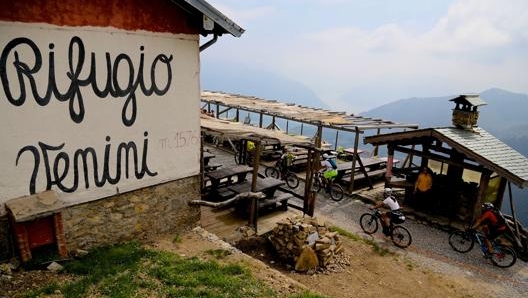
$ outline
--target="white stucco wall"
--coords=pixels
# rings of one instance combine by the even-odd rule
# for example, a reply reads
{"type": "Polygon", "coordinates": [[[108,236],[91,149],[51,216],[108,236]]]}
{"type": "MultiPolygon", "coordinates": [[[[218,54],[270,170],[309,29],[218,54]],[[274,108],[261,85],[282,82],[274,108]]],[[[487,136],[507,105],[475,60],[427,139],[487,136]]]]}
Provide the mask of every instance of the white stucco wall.
{"type": "Polygon", "coordinates": [[[4,212],[3,203],[7,200],[50,188],[56,190],[66,204],[74,204],[198,174],[199,170],[200,127],[199,116],[199,45],[197,35],[158,34],[147,32],[129,32],[104,28],[69,28],[38,24],[0,23],[0,72],[2,88],[0,92],[0,194],[0,214],[4,212]],[[121,146],[135,144],[138,153],[129,153],[127,162],[125,151],[117,149],[121,146]],[[111,92],[96,94],[93,89],[94,84],[104,91],[109,79],[111,92]],[[37,52],[41,55],[41,67],[37,69],[37,52]],[[78,153],[85,153],[87,157],[85,163],[78,153]],[[140,68],[144,80],[138,80],[140,68]],[[39,101],[35,95],[45,98],[39,101]],[[107,70],[107,56],[110,64],[107,70]],[[153,79],[157,87],[153,88],[153,79]]]}

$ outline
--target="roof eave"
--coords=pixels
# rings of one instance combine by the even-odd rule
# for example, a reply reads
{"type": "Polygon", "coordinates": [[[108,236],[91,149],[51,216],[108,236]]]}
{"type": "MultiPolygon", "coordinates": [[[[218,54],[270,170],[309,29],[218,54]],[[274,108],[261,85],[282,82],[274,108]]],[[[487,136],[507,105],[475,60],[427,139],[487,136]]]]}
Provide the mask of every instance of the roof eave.
{"type": "Polygon", "coordinates": [[[200,34],[205,35],[211,34],[222,35],[222,33],[229,33],[235,37],[239,37],[246,31],[238,25],[233,21],[212,6],[204,0],[181,0],[179,1],[173,0],[171,1],[177,4],[182,4],[177,2],[184,2],[210,19],[214,21],[215,25],[212,30],[207,30],[202,27],[200,34]]]}

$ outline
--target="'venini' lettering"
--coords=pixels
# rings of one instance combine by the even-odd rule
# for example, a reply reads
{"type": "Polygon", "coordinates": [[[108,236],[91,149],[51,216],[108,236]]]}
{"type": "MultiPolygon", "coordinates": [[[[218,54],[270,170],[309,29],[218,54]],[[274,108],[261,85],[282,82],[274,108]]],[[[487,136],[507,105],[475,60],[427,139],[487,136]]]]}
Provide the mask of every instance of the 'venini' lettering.
{"type": "Polygon", "coordinates": [[[73,156],[64,151],[65,143],[55,146],[38,141],[38,147],[29,145],[20,149],[17,155],[16,162],[17,167],[22,155],[27,152],[32,155],[34,164],[29,186],[29,190],[31,194],[36,194],[36,182],[40,174],[40,166],[42,161],[46,180],[46,190],[50,190],[54,186],[64,192],[70,193],[74,192],[81,186],[80,183],[84,182],[84,188],[88,189],[91,187],[90,183],[93,182],[95,187],[102,187],[107,183],[114,185],[120,182],[124,178],[128,179],[131,171],[131,166],[133,166],[133,173],[136,179],[141,179],[146,175],[153,177],[159,173],[151,171],[147,162],[148,150],[148,133],[145,131],[142,152],[140,152],[135,142],[131,141],[127,143],[123,142],[118,145],[116,149],[112,150],[111,138],[107,135],[102,161],[94,148],[90,147],[83,149],[77,149],[73,156]],[[115,168],[112,171],[110,164],[115,164],[115,168]]]}

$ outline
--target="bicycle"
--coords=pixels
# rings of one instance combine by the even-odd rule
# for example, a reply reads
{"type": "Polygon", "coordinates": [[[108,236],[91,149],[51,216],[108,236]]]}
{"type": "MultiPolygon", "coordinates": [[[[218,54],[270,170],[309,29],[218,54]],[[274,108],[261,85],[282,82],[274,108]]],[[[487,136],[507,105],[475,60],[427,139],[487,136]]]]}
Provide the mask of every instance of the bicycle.
{"type": "Polygon", "coordinates": [[[243,165],[253,166],[254,158],[254,152],[245,150],[246,151],[241,152],[237,150],[235,150],[234,153],[234,160],[236,164],[240,165],[244,164],[243,165]]]}
{"type": "Polygon", "coordinates": [[[288,168],[283,166],[282,161],[283,160],[278,160],[275,164],[274,166],[270,166],[266,167],[265,172],[264,171],[266,177],[272,177],[278,179],[284,180],[289,187],[293,189],[297,188],[299,184],[299,179],[295,173],[291,172],[288,168]]]}
{"type": "Polygon", "coordinates": [[[344,191],[342,187],[334,181],[334,177],[331,178],[328,185],[327,186],[323,179],[323,174],[320,172],[315,172],[314,176],[313,185],[313,189],[317,192],[324,188],[329,194],[331,199],[337,202],[341,201],[343,199],[344,195],[344,191]]]}
{"type": "MultiPolygon", "coordinates": [[[[411,245],[412,241],[412,237],[409,231],[404,227],[398,224],[393,223],[393,221],[391,218],[389,228],[388,226],[389,235],[394,245],[401,248],[405,248],[411,245]]],[[[382,212],[378,209],[374,209],[374,212],[367,212],[361,215],[359,222],[362,229],[366,234],[374,234],[378,229],[379,225],[378,221],[382,221],[382,212]]]]}
{"type": "Polygon", "coordinates": [[[459,230],[450,233],[448,240],[452,249],[458,252],[465,253],[473,249],[475,242],[478,243],[485,259],[490,259],[493,265],[503,268],[507,268],[513,266],[517,259],[515,251],[510,247],[499,244],[495,241],[491,241],[494,253],[489,253],[484,241],[484,234],[476,230],[468,228],[465,231],[459,230]]]}

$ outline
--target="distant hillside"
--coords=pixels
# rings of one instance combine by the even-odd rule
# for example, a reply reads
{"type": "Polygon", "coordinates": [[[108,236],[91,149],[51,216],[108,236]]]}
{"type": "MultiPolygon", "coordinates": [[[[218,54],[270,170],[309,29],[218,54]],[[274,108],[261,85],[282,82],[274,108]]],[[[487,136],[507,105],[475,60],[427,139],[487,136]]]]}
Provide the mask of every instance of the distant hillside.
{"type": "MultiPolygon", "coordinates": [[[[480,97],[488,104],[479,108],[480,115],[479,116],[478,125],[524,155],[528,157],[528,119],[526,115],[528,108],[528,95],[515,93],[495,88],[480,93],[480,97]]],[[[449,100],[458,96],[459,94],[441,97],[401,99],[360,114],[363,116],[370,117],[378,117],[399,122],[414,123],[418,124],[421,128],[432,127],[451,126],[452,109],[454,108],[453,102],[449,100]]]]}
{"type": "Polygon", "coordinates": [[[217,91],[254,96],[266,99],[274,99],[281,102],[290,103],[320,108],[329,109],[329,106],[325,103],[311,90],[306,86],[298,82],[286,79],[275,74],[255,69],[239,64],[227,64],[217,61],[209,61],[202,63],[201,76],[201,90],[217,91]]]}

